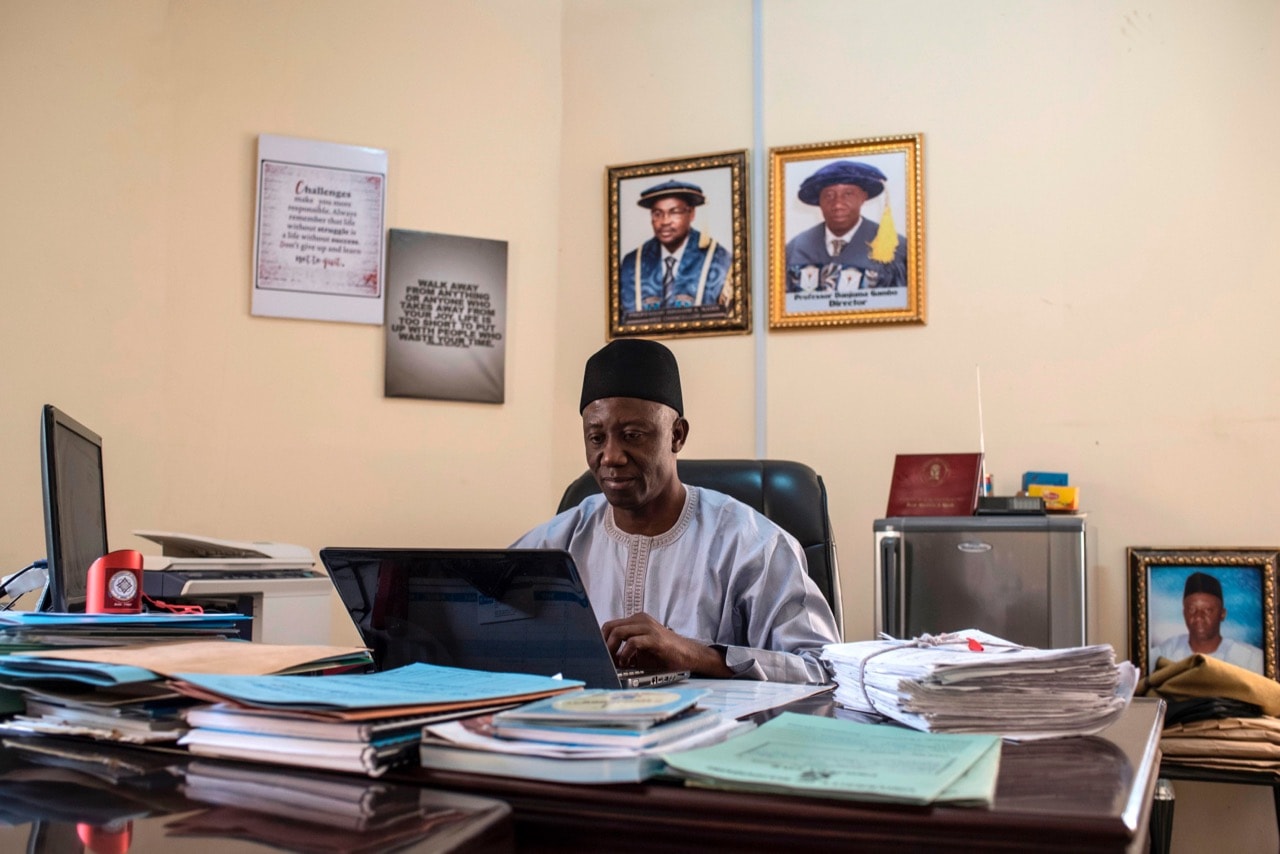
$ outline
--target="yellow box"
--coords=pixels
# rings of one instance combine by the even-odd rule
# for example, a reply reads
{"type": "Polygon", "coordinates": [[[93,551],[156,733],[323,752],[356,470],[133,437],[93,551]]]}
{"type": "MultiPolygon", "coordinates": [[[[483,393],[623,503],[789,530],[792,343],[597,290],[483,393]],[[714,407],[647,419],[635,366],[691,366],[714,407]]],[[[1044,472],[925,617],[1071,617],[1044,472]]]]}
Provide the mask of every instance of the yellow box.
{"type": "Polygon", "coordinates": [[[1041,497],[1044,501],[1046,511],[1074,511],[1079,509],[1079,492],[1078,487],[1040,484],[1029,484],[1026,494],[1033,497],[1041,497]]]}

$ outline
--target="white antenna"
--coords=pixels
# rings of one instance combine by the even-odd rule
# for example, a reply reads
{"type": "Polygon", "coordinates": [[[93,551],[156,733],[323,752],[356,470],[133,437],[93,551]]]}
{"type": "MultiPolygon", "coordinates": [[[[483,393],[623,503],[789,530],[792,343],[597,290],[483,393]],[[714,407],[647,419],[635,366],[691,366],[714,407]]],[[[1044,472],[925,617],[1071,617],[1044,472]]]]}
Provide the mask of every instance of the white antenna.
{"type": "Polygon", "coordinates": [[[980,494],[986,494],[987,478],[985,451],[985,442],[982,401],[980,366],[975,365],[978,410],[979,446],[982,454],[981,471],[981,479],[979,487],[980,494]]]}

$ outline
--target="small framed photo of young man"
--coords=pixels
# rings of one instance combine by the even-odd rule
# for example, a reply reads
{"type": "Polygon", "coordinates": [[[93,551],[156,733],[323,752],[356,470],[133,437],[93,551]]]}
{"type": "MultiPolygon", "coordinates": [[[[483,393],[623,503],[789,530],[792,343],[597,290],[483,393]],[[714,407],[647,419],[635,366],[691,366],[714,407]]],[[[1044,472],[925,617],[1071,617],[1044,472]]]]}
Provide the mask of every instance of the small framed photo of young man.
{"type": "Polygon", "coordinates": [[[1131,625],[1130,630],[1130,657],[1144,675],[1156,671],[1161,661],[1176,662],[1198,653],[1276,679],[1276,596],[1278,548],[1185,549],[1129,548],[1131,625]]]}
{"type": "Polygon", "coordinates": [[[923,239],[922,134],[774,148],[770,150],[769,286],[771,328],[803,327],[895,322],[924,323],[926,318],[923,239]]]}
{"type": "Polygon", "coordinates": [[[748,333],[751,325],[748,249],[746,151],[717,154],[608,167],[606,193],[609,217],[607,255],[609,290],[608,337],[633,335],[651,337],[748,333]]]}

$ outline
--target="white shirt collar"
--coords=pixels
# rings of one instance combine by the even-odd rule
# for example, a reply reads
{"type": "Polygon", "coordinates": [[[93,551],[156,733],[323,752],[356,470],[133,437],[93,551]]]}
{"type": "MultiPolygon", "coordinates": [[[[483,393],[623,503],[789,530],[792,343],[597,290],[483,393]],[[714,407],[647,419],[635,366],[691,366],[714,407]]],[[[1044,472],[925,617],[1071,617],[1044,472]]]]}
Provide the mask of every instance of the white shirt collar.
{"type": "Polygon", "coordinates": [[[680,261],[689,241],[688,234],[677,249],[674,252],[668,251],[666,247],[660,244],[661,250],[661,257],[664,263],[666,258],[671,257],[676,259],[675,269],[679,267],[680,261]]]}
{"type": "Polygon", "coordinates": [[[826,243],[827,248],[830,249],[833,240],[839,239],[844,240],[846,246],[849,244],[854,233],[862,223],[862,219],[860,216],[852,228],[845,233],[841,235],[834,234],[829,227],[824,227],[826,243]]]}

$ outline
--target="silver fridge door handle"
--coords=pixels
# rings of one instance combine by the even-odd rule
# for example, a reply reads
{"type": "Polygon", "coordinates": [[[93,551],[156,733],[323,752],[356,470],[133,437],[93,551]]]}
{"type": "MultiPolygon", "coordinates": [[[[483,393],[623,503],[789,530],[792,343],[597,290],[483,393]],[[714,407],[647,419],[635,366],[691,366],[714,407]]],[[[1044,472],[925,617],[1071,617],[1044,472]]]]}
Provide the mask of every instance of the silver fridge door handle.
{"type": "Polygon", "coordinates": [[[968,553],[984,553],[992,550],[992,546],[987,543],[979,541],[963,541],[957,544],[958,550],[968,553]]]}
{"type": "Polygon", "coordinates": [[[905,622],[905,598],[902,580],[902,562],[900,558],[901,537],[890,530],[880,541],[881,559],[882,600],[881,604],[884,633],[895,638],[899,637],[905,622]]]}

